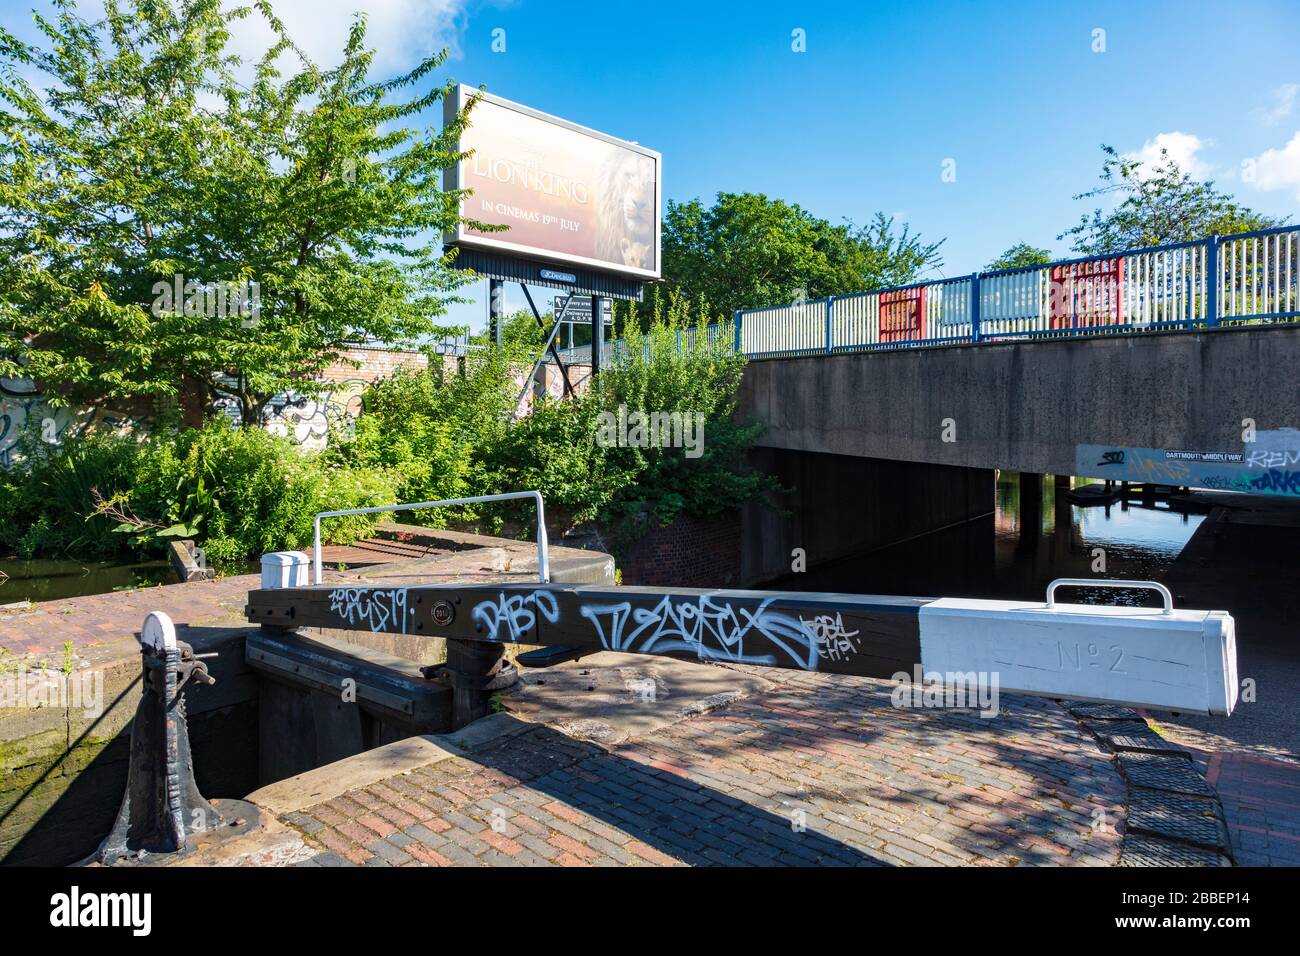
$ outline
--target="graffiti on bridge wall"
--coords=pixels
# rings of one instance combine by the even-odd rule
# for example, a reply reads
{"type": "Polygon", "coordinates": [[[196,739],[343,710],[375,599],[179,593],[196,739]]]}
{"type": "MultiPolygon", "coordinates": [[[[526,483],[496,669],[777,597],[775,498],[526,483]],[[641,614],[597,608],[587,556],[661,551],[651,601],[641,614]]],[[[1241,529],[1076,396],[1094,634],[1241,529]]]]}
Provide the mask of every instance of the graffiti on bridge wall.
{"type": "Polygon", "coordinates": [[[1200,451],[1126,447],[1086,444],[1076,445],[1076,475],[1137,483],[1173,485],[1250,493],[1300,496],[1300,430],[1283,428],[1258,432],[1254,442],[1243,443],[1241,451],[1200,451]]]}

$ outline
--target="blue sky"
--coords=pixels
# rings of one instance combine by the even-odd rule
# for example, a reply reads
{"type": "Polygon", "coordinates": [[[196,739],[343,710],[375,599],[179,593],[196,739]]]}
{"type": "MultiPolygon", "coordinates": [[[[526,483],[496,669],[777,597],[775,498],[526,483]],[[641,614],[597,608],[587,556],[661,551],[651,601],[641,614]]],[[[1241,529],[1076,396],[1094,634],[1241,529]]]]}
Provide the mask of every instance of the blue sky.
{"type": "MultiPolygon", "coordinates": [[[[520,0],[509,4],[451,0],[369,0],[367,7],[380,70],[401,69],[430,47],[451,46],[447,75],[593,128],[643,143],[664,153],[665,197],[681,200],[726,191],[754,191],[792,201],[827,219],[866,221],[879,209],[931,239],[945,238],[943,275],[970,273],[1019,240],[1067,253],[1056,237],[1092,205],[1070,198],[1096,183],[1103,142],[1139,155],[1164,142],[1196,171],[1265,213],[1295,216],[1300,209],[1300,2],[1274,2],[905,3],[639,3],[520,0]],[[795,29],[806,31],[806,53],[791,50],[795,29]],[[492,52],[493,30],[504,29],[506,52],[492,52]],[[956,182],[942,181],[943,163],[955,159],[956,182]]],[[[280,0],[274,7],[310,51],[328,61],[360,0],[280,0]]],[[[22,0],[6,4],[0,22],[11,29],[29,20],[22,0]]],[[[482,326],[484,306],[478,301],[455,310],[454,319],[482,326]]],[[[506,290],[510,308],[524,304],[517,286],[506,290]]]]}

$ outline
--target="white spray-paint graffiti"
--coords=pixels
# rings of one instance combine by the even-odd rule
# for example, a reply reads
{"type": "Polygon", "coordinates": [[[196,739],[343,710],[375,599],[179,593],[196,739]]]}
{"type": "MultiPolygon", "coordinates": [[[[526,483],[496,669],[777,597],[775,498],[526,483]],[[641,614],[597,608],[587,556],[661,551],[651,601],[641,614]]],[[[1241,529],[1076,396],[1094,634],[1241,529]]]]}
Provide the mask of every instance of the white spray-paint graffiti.
{"type": "MultiPolygon", "coordinates": [[[[320,396],[312,397],[289,392],[278,395],[269,401],[263,410],[263,426],[271,433],[286,436],[295,444],[311,449],[325,448],[331,426],[341,426],[345,428],[362,413],[362,395],[368,383],[360,378],[328,383],[320,396]]],[[[233,399],[221,398],[214,405],[237,426],[243,422],[239,407],[233,399]]]]}
{"type": "Polygon", "coordinates": [[[664,597],[653,609],[635,608],[628,602],[582,606],[579,613],[594,624],[603,647],[609,650],[649,654],[692,653],[702,660],[718,660],[759,665],[778,665],[782,655],[790,666],[816,671],[819,657],[817,637],[798,618],[768,609],[773,599],[764,600],[756,608],[736,607],[727,601],[718,601],[708,595],[687,598],[664,597]],[[752,646],[756,640],[780,652],[753,653],[752,646]]]}
{"type": "Polygon", "coordinates": [[[472,611],[472,619],[487,629],[488,639],[496,641],[517,642],[535,626],[539,614],[546,622],[555,623],[559,618],[559,610],[555,595],[545,591],[514,593],[508,596],[500,591],[496,600],[478,603],[472,611]]]}
{"type": "Polygon", "coordinates": [[[406,634],[408,617],[414,616],[414,609],[408,607],[407,588],[373,589],[364,588],[339,588],[331,590],[329,596],[331,612],[337,614],[348,625],[366,625],[373,632],[390,632],[400,629],[399,633],[406,634]]]}
{"type": "Polygon", "coordinates": [[[123,432],[128,431],[136,425],[130,416],[96,407],[71,408],[51,406],[32,380],[23,378],[0,378],[0,468],[7,470],[13,465],[19,442],[25,431],[33,430],[39,440],[56,446],[67,438],[80,435],[93,428],[105,428],[123,432]]]}
{"type": "Polygon", "coordinates": [[[1262,450],[1249,453],[1246,457],[1246,463],[1249,468],[1260,468],[1264,469],[1281,468],[1293,465],[1300,465],[1300,450],[1262,450]]]}
{"type": "MultiPolygon", "coordinates": [[[[122,412],[95,407],[53,408],[31,380],[22,378],[0,378],[0,470],[12,467],[18,444],[25,430],[34,429],[41,441],[56,445],[94,429],[106,428],[125,434],[139,427],[143,420],[122,412]]],[[[293,443],[309,449],[325,448],[331,426],[348,427],[362,412],[362,398],[367,382],[361,378],[328,383],[322,395],[310,397],[289,393],[279,394],[264,407],[263,424],[268,431],[288,437],[293,443]]],[[[232,398],[221,398],[214,403],[215,410],[224,414],[237,426],[242,422],[238,405],[232,398]]]]}
{"type": "Polygon", "coordinates": [[[829,614],[819,615],[811,620],[800,619],[801,624],[813,634],[817,642],[818,652],[822,658],[833,661],[842,661],[857,653],[860,644],[852,639],[859,635],[859,631],[847,631],[843,623],[841,614],[837,612],[832,618],[829,614]]]}

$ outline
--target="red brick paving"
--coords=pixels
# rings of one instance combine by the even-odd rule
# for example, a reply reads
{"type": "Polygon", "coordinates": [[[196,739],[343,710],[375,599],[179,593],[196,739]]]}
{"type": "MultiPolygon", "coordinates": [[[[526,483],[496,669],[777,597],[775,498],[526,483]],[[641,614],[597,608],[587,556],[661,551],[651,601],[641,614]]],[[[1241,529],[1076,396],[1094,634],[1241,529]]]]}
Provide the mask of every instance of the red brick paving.
{"type": "Polygon", "coordinates": [[[146,614],[155,610],[165,610],[174,621],[194,625],[217,625],[236,626],[244,621],[243,610],[249,590],[260,586],[258,575],[239,575],[216,580],[169,585],[43,602],[27,610],[0,614],[0,648],[18,656],[62,653],[63,642],[71,641],[76,649],[81,650],[133,637],[139,630],[146,614]]]}
{"type": "Polygon", "coordinates": [[[372,866],[465,865],[1111,865],[1118,859],[1126,792],[1113,764],[1073,720],[1051,702],[1004,697],[1002,715],[989,721],[968,710],[895,710],[884,682],[781,671],[774,689],[611,747],[572,738],[540,724],[482,752],[427,765],[284,818],[323,851],[316,863],[349,861],[372,866]],[[387,820],[413,819],[384,835],[363,826],[375,814],[387,820]],[[424,821],[399,804],[421,806],[424,821]]]}
{"type": "Polygon", "coordinates": [[[1217,789],[1223,803],[1235,860],[1239,866],[1300,866],[1300,764],[1269,759],[1241,753],[1215,753],[1201,756],[1198,761],[1206,775],[1207,781],[1217,789]]]}

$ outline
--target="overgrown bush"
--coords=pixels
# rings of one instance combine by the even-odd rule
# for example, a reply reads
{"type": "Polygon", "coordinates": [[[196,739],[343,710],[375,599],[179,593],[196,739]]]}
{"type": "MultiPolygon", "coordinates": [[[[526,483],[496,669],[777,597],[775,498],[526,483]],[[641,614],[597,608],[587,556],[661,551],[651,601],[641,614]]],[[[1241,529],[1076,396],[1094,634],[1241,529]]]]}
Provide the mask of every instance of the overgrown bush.
{"type": "MultiPolygon", "coordinates": [[[[391,503],[397,493],[398,479],[387,468],[350,468],[294,446],[286,438],[258,429],[235,429],[222,417],[199,429],[164,429],[141,442],[132,437],[106,434],[70,439],[62,446],[34,446],[0,482],[0,546],[24,556],[72,554],[82,557],[107,557],[124,553],[160,555],[169,537],[192,537],[201,544],[210,562],[220,571],[229,571],[267,551],[304,547],[311,543],[314,513],[391,503]]],[[[360,516],[332,520],[325,530],[329,541],[349,541],[372,530],[372,518],[360,516]]]]}
{"type": "Polygon", "coordinates": [[[605,511],[606,523],[630,522],[633,528],[622,531],[635,535],[648,523],[668,524],[681,512],[708,518],[741,504],[773,484],[770,478],[746,466],[745,453],[756,441],[763,427],[757,422],[735,420],[735,410],[745,359],[730,350],[734,332],[730,322],[718,322],[711,331],[704,323],[692,324],[686,303],[675,298],[663,313],[656,302],[644,335],[638,322],[626,323],[619,362],[600,376],[598,395],[592,397],[607,411],[675,412],[702,417],[704,424],[699,458],[688,457],[684,449],[624,447],[609,450],[611,459],[621,470],[636,474],[635,481],[622,487],[605,511]]]}
{"type": "Polygon", "coordinates": [[[93,489],[129,488],[138,451],[134,440],[109,433],[67,439],[62,446],[44,443],[34,431],[21,436],[13,468],[0,472],[0,552],[12,552],[23,558],[69,553],[88,558],[108,557],[123,550],[125,542],[113,532],[114,521],[94,514],[93,489]]]}
{"type": "MultiPolygon", "coordinates": [[[[204,428],[159,433],[141,447],[132,487],[124,494],[131,510],[118,529],[147,545],[151,532],[185,525],[188,534],[203,542],[205,552],[218,567],[271,551],[298,548],[312,543],[313,516],[320,511],[370,507],[392,503],[397,487],[393,475],[385,468],[354,469],[340,466],[260,428],[235,429],[223,418],[208,423],[204,428]],[[139,533],[128,530],[133,520],[141,525],[139,533]]],[[[332,541],[350,541],[372,529],[375,520],[364,515],[332,519],[324,531],[332,541]]]]}
{"type": "MultiPolygon", "coordinates": [[[[739,505],[772,483],[745,465],[745,453],[758,436],[758,425],[733,420],[744,359],[730,353],[731,327],[722,322],[713,333],[690,322],[690,309],[679,301],[629,316],[616,361],[576,400],[539,399],[529,414],[512,421],[511,412],[541,340],[518,322],[504,349],[474,352],[463,375],[448,368],[400,372],[366,390],[363,413],[349,433],[333,432],[327,452],[312,453],[259,428],[235,429],[222,417],[197,430],[164,427],[145,439],[105,434],[68,440],[62,448],[27,439],[17,466],[0,476],[0,548],[25,556],[71,554],[82,557],[161,553],[168,538],[195,538],[218,570],[230,570],[265,552],[310,545],[313,514],[324,511],[535,489],[543,492],[553,530],[596,520],[612,533],[616,550],[632,542],[651,524],[667,524],[682,512],[707,517],[739,505]],[[647,447],[598,440],[612,421],[639,412],[701,417],[703,440],[692,457],[684,447],[647,447]]],[[[532,529],[532,506],[519,505],[417,512],[407,519],[437,527],[450,521],[471,522],[488,531],[532,529]]],[[[323,531],[329,541],[350,541],[372,530],[374,518],[359,516],[326,521],[323,531]]]]}
{"type": "MultiPolygon", "coordinates": [[[[676,300],[665,308],[657,304],[644,315],[629,314],[615,365],[603,371],[595,385],[576,400],[540,399],[529,414],[512,421],[510,414],[541,341],[519,316],[506,327],[506,350],[472,353],[463,376],[437,370],[402,372],[369,388],[353,437],[333,445],[328,455],[350,467],[383,467],[399,477],[399,499],[416,501],[538,489],[547,501],[549,523],[562,529],[595,519],[615,532],[616,543],[630,543],[649,523],[667,524],[682,512],[708,517],[740,504],[772,483],[746,466],[744,456],[757,437],[760,426],[732,420],[744,360],[727,349],[733,331],[724,321],[711,334],[703,324],[692,324],[690,308],[676,300]],[[597,441],[605,424],[621,414],[662,412],[703,418],[702,453],[692,458],[680,447],[631,447],[597,441]]],[[[438,526],[452,520],[475,519],[488,530],[498,529],[506,518],[524,527],[531,523],[531,505],[417,514],[415,520],[438,526]]]]}

